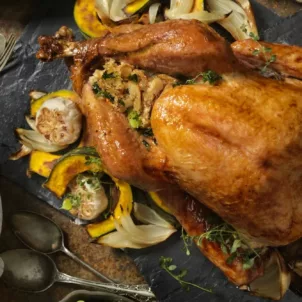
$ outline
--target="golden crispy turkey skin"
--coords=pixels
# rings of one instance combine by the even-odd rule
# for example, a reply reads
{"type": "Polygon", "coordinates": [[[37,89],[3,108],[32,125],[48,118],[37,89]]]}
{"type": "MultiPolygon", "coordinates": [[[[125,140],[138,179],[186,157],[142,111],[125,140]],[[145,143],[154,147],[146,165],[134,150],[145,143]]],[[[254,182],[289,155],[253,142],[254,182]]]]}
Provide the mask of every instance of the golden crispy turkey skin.
{"type": "Polygon", "coordinates": [[[227,75],[217,86],[201,84],[177,87],[163,94],[155,103],[152,114],[152,128],[159,144],[168,158],[165,168],[182,189],[188,192],[242,232],[254,237],[258,242],[274,246],[283,245],[298,239],[302,234],[302,126],[302,89],[274,80],[240,74],[227,75]]]}

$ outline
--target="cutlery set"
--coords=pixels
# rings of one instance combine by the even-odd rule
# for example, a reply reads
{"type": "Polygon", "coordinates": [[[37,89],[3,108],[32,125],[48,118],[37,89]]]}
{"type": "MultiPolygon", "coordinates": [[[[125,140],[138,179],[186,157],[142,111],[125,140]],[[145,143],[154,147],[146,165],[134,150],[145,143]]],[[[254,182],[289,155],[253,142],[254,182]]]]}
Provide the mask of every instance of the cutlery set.
{"type": "Polygon", "coordinates": [[[61,229],[52,221],[45,217],[35,213],[26,211],[20,211],[11,216],[11,224],[14,234],[30,249],[19,249],[6,251],[0,254],[0,270],[3,261],[3,273],[1,277],[5,283],[17,289],[30,292],[41,292],[46,290],[52,286],[55,282],[70,283],[102,290],[112,293],[125,295],[137,301],[156,301],[155,297],[150,288],[146,285],[130,285],[118,284],[109,278],[105,276],[80,259],[65,247],[63,233],[61,229]],[[108,283],[91,281],[78,278],[59,272],[54,262],[48,255],[60,251],[64,253],[93,273],[101,279],[108,283]]]}

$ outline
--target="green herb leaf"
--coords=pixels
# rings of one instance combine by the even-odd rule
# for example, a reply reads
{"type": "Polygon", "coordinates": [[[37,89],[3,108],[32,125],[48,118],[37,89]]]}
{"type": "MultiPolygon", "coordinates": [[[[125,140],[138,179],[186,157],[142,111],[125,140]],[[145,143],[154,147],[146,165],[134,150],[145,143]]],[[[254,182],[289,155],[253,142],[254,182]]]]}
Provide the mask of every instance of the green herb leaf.
{"type": "Polygon", "coordinates": [[[202,78],[203,76],[203,82],[208,82],[212,85],[213,85],[218,81],[222,79],[222,77],[218,74],[215,72],[211,70],[208,71],[203,73],[202,78]]]}
{"type": "Polygon", "coordinates": [[[221,249],[224,254],[228,254],[229,253],[227,248],[226,245],[222,244],[221,245],[221,249]]]}
{"type": "Polygon", "coordinates": [[[63,205],[66,210],[71,210],[73,208],[79,208],[79,207],[81,203],[81,198],[80,194],[76,194],[68,193],[65,197],[63,203],[62,207],[63,209],[63,205]],[[65,201],[65,205],[64,203],[65,201]],[[70,206],[71,204],[71,208],[70,206]]]}
{"type": "Polygon", "coordinates": [[[260,37],[259,39],[259,36],[258,36],[252,32],[250,32],[249,35],[253,40],[258,41],[259,41],[260,37]]]}
{"type": "Polygon", "coordinates": [[[240,28],[243,32],[247,34],[247,24],[242,24],[240,27],[240,28]]]}
{"type": "Polygon", "coordinates": [[[90,165],[94,164],[100,167],[102,166],[102,163],[100,158],[99,157],[89,156],[85,156],[85,165],[90,165]]]}
{"type": "Polygon", "coordinates": [[[128,114],[128,120],[131,127],[135,129],[139,128],[141,124],[140,116],[139,113],[134,110],[131,110],[128,114]]]}
{"type": "Polygon", "coordinates": [[[253,267],[254,266],[255,258],[250,258],[244,262],[243,265],[243,269],[246,270],[247,270],[253,267]]]}
{"type": "Polygon", "coordinates": [[[178,267],[175,265],[170,265],[168,268],[169,271],[173,271],[178,267]]]}
{"type": "Polygon", "coordinates": [[[106,71],[105,71],[102,76],[102,79],[109,79],[116,78],[116,74],[115,76],[114,72],[109,73],[106,71]]]}
{"type": "Polygon", "coordinates": [[[254,56],[258,56],[260,52],[260,51],[261,50],[257,49],[252,52],[252,53],[254,56]]]}
{"type": "Polygon", "coordinates": [[[233,243],[230,253],[232,254],[236,252],[239,247],[241,247],[241,241],[240,239],[236,239],[233,243]]]}
{"type": "Polygon", "coordinates": [[[263,47],[264,52],[272,52],[272,48],[268,47],[263,47]]]}
{"type": "Polygon", "coordinates": [[[137,74],[132,74],[128,76],[128,80],[133,82],[138,83],[139,79],[137,74]]]}
{"type": "Polygon", "coordinates": [[[67,199],[63,199],[65,200],[63,201],[61,209],[69,211],[72,209],[72,204],[70,200],[71,199],[65,198],[67,199]]]}

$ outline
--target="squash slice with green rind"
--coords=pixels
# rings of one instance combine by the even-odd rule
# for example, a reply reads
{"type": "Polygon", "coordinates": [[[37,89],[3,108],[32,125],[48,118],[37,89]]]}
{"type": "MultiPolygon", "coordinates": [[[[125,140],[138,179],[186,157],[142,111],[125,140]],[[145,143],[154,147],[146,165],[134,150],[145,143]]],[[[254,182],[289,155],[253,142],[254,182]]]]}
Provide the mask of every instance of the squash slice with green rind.
{"type": "Polygon", "coordinates": [[[98,154],[94,148],[86,147],[81,147],[73,150],[67,153],[58,160],[51,172],[47,180],[44,184],[44,187],[48,189],[60,198],[64,195],[71,180],[79,174],[87,171],[98,172],[104,171],[98,154]]]}

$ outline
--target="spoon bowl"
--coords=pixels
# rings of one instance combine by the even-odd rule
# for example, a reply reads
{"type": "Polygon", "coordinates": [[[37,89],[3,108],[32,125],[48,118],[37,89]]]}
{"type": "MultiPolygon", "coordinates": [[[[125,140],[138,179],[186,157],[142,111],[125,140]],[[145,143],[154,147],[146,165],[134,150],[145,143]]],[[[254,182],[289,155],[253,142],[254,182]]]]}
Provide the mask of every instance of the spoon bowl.
{"type": "Polygon", "coordinates": [[[35,292],[41,292],[46,290],[54,284],[57,271],[54,263],[48,256],[38,253],[34,251],[23,249],[17,250],[10,250],[2,253],[0,256],[2,258],[4,265],[4,271],[1,277],[5,283],[11,286],[16,289],[24,291],[35,292]]]}
{"type": "Polygon", "coordinates": [[[64,253],[75,261],[83,266],[94,274],[101,279],[106,281],[110,283],[114,283],[114,281],[99,272],[85,262],[79,258],[68,249],[66,247],[64,243],[64,236],[62,230],[51,220],[43,216],[33,212],[25,211],[20,211],[12,215],[11,219],[11,223],[14,234],[29,248],[42,253],[47,254],[51,254],[60,251],[64,253]]]}
{"type": "Polygon", "coordinates": [[[54,222],[47,218],[41,215],[31,212],[25,211],[21,211],[12,215],[11,222],[14,234],[28,247],[36,251],[47,254],[50,254],[61,250],[63,245],[63,234],[61,230],[54,222]]]}

